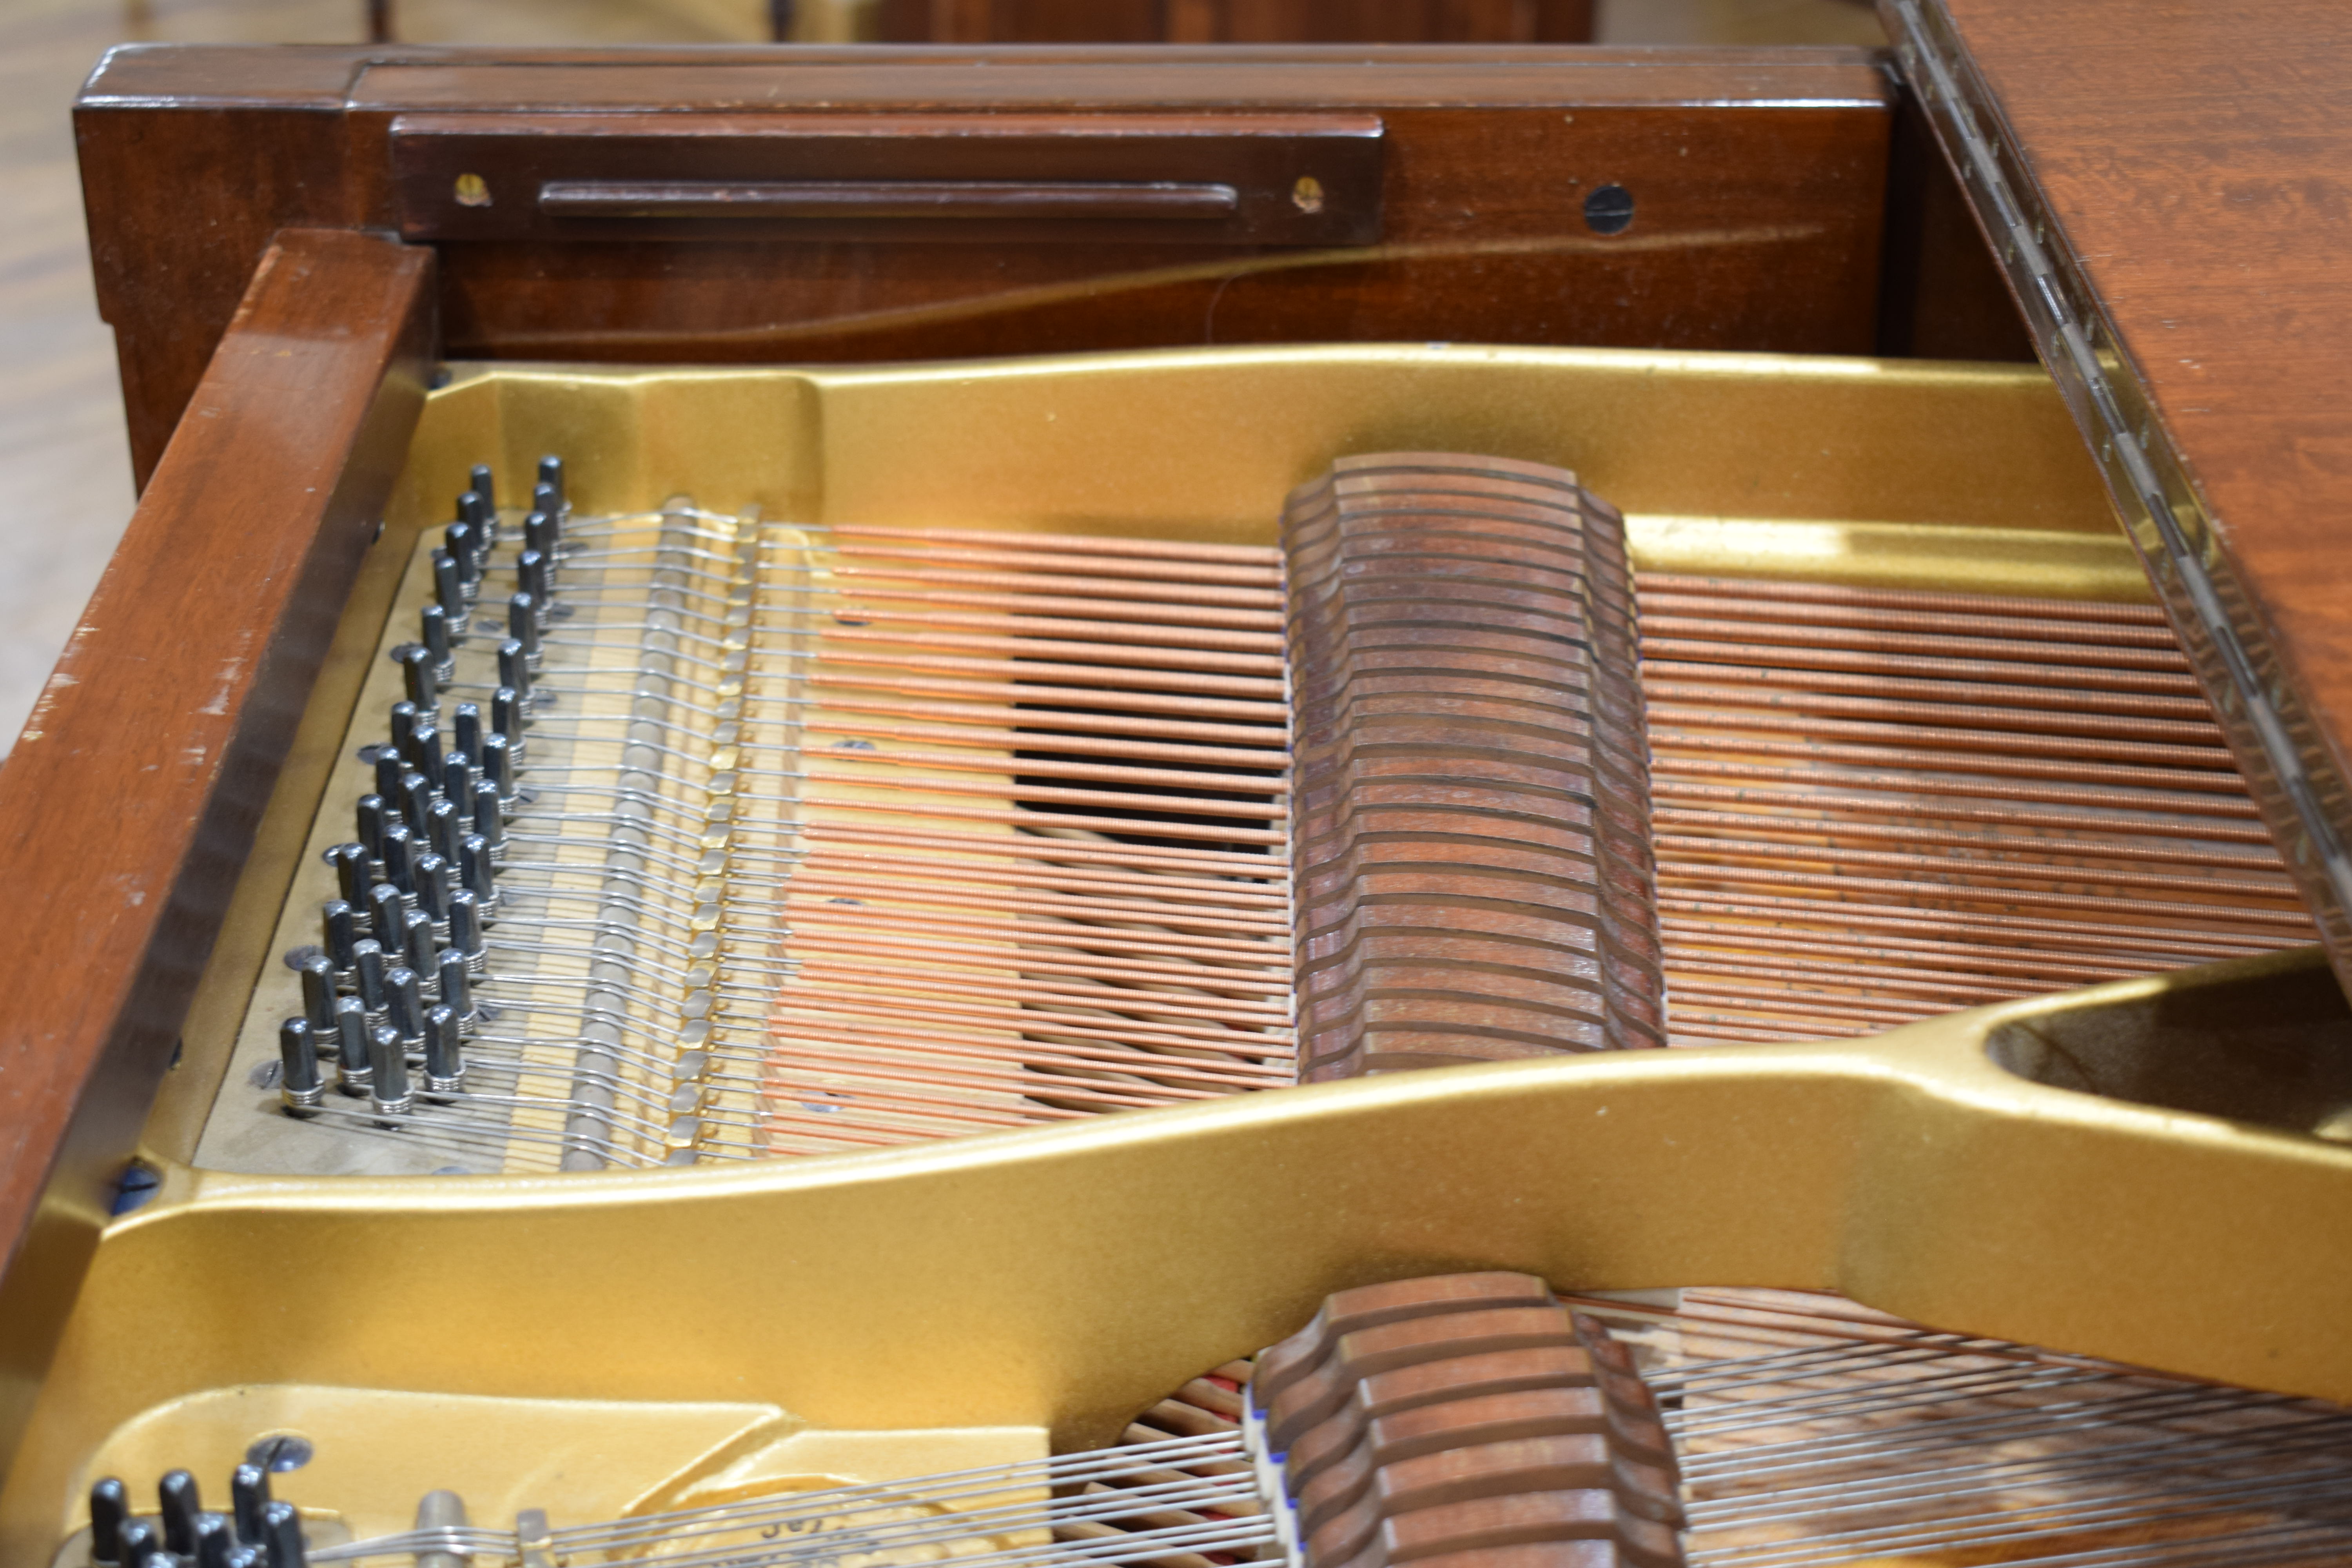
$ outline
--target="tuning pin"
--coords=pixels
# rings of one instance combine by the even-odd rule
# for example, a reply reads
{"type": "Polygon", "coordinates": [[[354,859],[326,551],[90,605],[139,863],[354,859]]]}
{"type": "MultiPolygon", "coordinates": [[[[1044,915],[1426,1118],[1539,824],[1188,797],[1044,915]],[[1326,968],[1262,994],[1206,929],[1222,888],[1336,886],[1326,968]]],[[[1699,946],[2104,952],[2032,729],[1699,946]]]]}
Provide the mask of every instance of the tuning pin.
{"type": "Polygon", "coordinates": [[[491,727],[494,732],[505,738],[510,764],[518,767],[523,764],[526,755],[523,709],[518,693],[512,688],[499,687],[493,691],[491,706],[491,727]]]}
{"type": "Polygon", "coordinates": [[[453,1011],[462,1037],[470,1037],[479,1024],[479,1015],[472,997],[465,955],[454,947],[443,949],[437,956],[439,982],[439,1002],[453,1011]]]}
{"type": "Polygon", "coordinates": [[[454,802],[436,795],[425,810],[425,837],[433,851],[454,865],[457,858],[458,842],[470,824],[454,802]]]}
{"type": "Polygon", "coordinates": [[[345,900],[335,900],[321,906],[325,955],[332,970],[334,984],[339,987],[353,984],[357,962],[357,946],[362,939],[359,931],[357,911],[345,900]]]}
{"type": "Polygon", "coordinates": [[[477,772],[474,764],[464,755],[453,752],[445,761],[440,784],[440,795],[456,811],[461,823],[470,824],[475,809],[475,796],[477,793],[477,772]]]}
{"type": "MultiPolygon", "coordinates": [[[[407,1079],[406,1044],[394,1027],[385,1026],[375,1028],[370,1037],[369,1058],[373,1074],[369,1097],[372,1109],[379,1116],[395,1116],[413,1110],[415,1102],[407,1079]]],[[[417,1037],[417,1048],[422,1050],[422,1033],[417,1037]]]]}
{"type": "Polygon", "coordinates": [[[357,997],[350,996],[340,998],[336,1009],[338,1072],[337,1090],[352,1098],[365,1098],[371,1089],[372,1071],[368,1055],[369,1026],[363,1003],[357,997]]]}
{"type": "Polygon", "coordinates": [[[194,1559],[194,1568],[229,1568],[229,1557],[236,1545],[232,1523],[226,1516],[217,1513],[205,1513],[199,1516],[195,1525],[194,1559]]]}
{"type": "Polygon", "coordinates": [[[457,496],[457,511],[458,520],[467,521],[480,529],[487,525],[494,527],[496,513],[488,497],[478,489],[470,489],[457,496]]]}
{"type": "Polygon", "coordinates": [[[433,973],[433,956],[436,950],[435,940],[435,921],[421,909],[408,914],[396,956],[388,957],[387,963],[404,963],[421,976],[433,973]]]}
{"type": "Polygon", "coordinates": [[[517,567],[520,592],[530,596],[532,617],[543,635],[552,609],[552,588],[549,559],[545,553],[534,549],[525,549],[518,555],[517,567]]]}
{"type": "Polygon", "coordinates": [[[455,678],[454,650],[457,634],[452,628],[451,618],[445,607],[436,603],[425,605],[420,612],[420,629],[423,645],[431,656],[435,679],[444,687],[455,678]]]}
{"type": "Polygon", "coordinates": [[[401,892],[404,902],[413,907],[415,901],[415,863],[423,852],[421,843],[404,822],[395,821],[384,830],[383,838],[386,880],[401,892]]]}
{"type": "Polygon", "coordinates": [[[499,900],[496,885],[496,869],[488,838],[480,833],[469,833],[461,839],[460,879],[464,887],[477,896],[480,911],[485,918],[494,918],[499,900]]]}
{"type": "Polygon", "coordinates": [[[362,796],[357,803],[356,815],[359,840],[371,860],[370,873],[374,879],[382,880],[385,873],[386,858],[383,843],[383,836],[393,818],[393,810],[383,795],[379,792],[362,796]]]}
{"type": "Polygon", "coordinates": [[[404,644],[394,657],[402,668],[407,700],[416,707],[419,729],[437,726],[439,683],[436,669],[437,661],[430,649],[421,644],[404,644]]]}
{"type": "Polygon", "coordinates": [[[383,1020],[388,1005],[384,978],[387,967],[386,950],[376,939],[362,939],[354,946],[356,994],[364,1008],[370,1026],[383,1020]]]}
{"type": "Polygon", "coordinates": [[[483,498],[486,504],[495,510],[496,495],[493,479],[493,469],[488,464],[474,465],[469,471],[469,488],[483,498]]]}
{"type": "Polygon", "coordinates": [[[524,716],[528,719],[535,705],[531,662],[522,641],[510,637],[501,642],[497,651],[499,686],[513,689],[517,694],[524,716]]]}
{"type": "MultiPolygon", "coordinates": [[[[128,1518],[123,1521],[119,1532],[119,1559],[124,1568],[142,1568],[153,1558],[162,1553],[161,1537],[154,1524],[146,1519],[128,1518]]],[[[163,1561],[171,1565],[171,1560],[166,1554],[163,1561]]]]}
{"type": "Polygon", "coordinates": [[[388,1021],[404,1050],[414,1053],[422,1050],[424,1012],[426,1006],[421,973],[404,964],[387,971],[386,984],[390,1005],[388,1021]]]}
{"type": "Polygon", "coordinates": [[[91,1534],[90,1557],[92,1563],[114,1568],[122,1563],[121,1531],[130,1516],[127,1489],[119,1479],[106,1478],[93,1484],[89,1497],[91,1534]]]}
{"type": "Polygon", "coordinates": [[[375,774],[374,796],[387,803],[397,803],[401,797],[399,780],[404,773],[412,770],[405,755],[414,724],[415,711],[413,705],[404,702],[394,705],[392,715],[393,744],[378,750],[373,763],[375,774]]]}
{"type": "Polygon", "coordinates": [[[449,902],[458,885],[458,866],[436,852],[423,858],[419,864],[419,917],[438,943],[446,942],[449,902]]]}
{"type": "Polygon", "coordinates": [[[448,1004],[439,1004],[427,1010],[425,1020],[424,1068],[425,1087],[427,1096],[449,1096],[462,1090],[465,1071],[458,1015],[448,1004]]]}
{"type": "Polygon", "coordinates": [[[266,1540],[263,1520],[263,1511],[272,1500],[268,1471],[263,1466],[248,1463],[237,1466],[231,1477],[232,1518],[239,1542],[258,1549],[266,1540]]]}
{"type": "Polygon", "coordinates": [[[482,721],[479,706],[472,702],[461,702],[454,709],[454,752],[478,769],[481,766],[482,721]]]}
{"type": "Polygon", "coordinates": [[[436,731],[424,722],[424,717],[414,703],[404,700],[393,705],[390,711],[392,745],[378,754],[376,764],[378,772],[377,793],[391,800],[396,795],[396,788],[387,787],[386,769],[392,768],[391,779],[395,781],[401,773],[421,770],[429,740],[438,742],[436,731]]]}
{"type": "Polygon", "coordinates": [[[289,1111],[298,1114],[320,1105],[323,1097],[315,1037],[307,1017],[289,1017],[280,1024],[281,1097],[289,1111]]]}
{"type": "Polygon", "coordinates": [[[509,603],[509,636],[522,644],[525,659],[534,673],[543,667],[544,653],[541,639],[542,621],[538,600],[528,586],[510,596],[509,603]]]}
{"type": "Polygon", "coordinates": [[[469,609],[477,597],[481,572],[481,552],[478,532],[471,521],[460,519],[445,528],[443,549],[452,559],[459,580],[466,606],[469,609]]]}
{"type": "Polygon", "coordinates": [[[568,505],[565,496],[565,466],[562,457],[551,454],[543,456],[538,460],[533,507],[560,514],[568,505]]]}
{"type": "Polygon", "coordinates": [[[330,847],[321,857],[335,871],[340,893],[343,900],[357,906],[364,902],[365,890],[371,880],[370,854],[364,846],[353,841],[330,847]]]}
{"type": "Polygon", "coordinates": [[[454,638],[462,638],[470,628],[470,609],[475,592],[466,578],[465,562],[452,550],[439,550],[433,552],[431,563],[435,589],[435,606],[446,616],[446,626],[454,638]]]}
{"type": "Polygon", "coordinates": [[[429,846],[429,809],[436,795],[425,774],[412,769],[402,775],[396,786],[396,798],[405,827],[423,843],[429,846]]]}
{"type": "Polygon", "coordinates": [[[474,824],[477,834],[486,840],[490,866],[495,869],[504,866],[508,855],[503,806],[499,794],[487,784],[478,795],[474,824]]]}
{"type": "Polygon", "coordinates": [[[437,777],[441,768],[443,752],[437,725],[437,713],[415,710],[412,704],[395,704],[395,749],[407,770],[423,773],[428,778],[437,777]],[[404,720],[398,712],[404,707],[412,709],[412,715],[404,720]]]}
{"type": "Polygon", "coordinates": [[[159,1484],[160,1512],[165,1550],[184,1558],[193,1554],[198,1517],[203,1512],[197,1482],[191,1472],[179,1468],[164,1475],[159,1484]]]}
{"type": "Polygon", "coordinates": [[[367,894],[367,909],[370,931],[380,945],[397,941],[405,929],[406,906],[398,888],[388,882],[372,884],[367,894]]]}
{"type": "Polygon", "coordinates": [[[515,770],[517,763],[513,745],[505,734],[493,731],[483,742],[482,766],[484,780],[498,803],[502,816],[512,816],[519,805],[515,770]]]}
{"type": "Polygon", "coordinates": [[[264,1552],[268,1568],[307,1568],[306,1550],[301,1532],[299,1513],[292,1506],[281,1501],[271,1501],[264,1509],[264,1552]]]}
{"type": "Polygon", "coordinates": [[[332,960],[323,952],[308,957],[299,967],[305,1019],[316,1042],[331,1047],[333,1026],[333,1007],[338,993],[332,960]]]}
{"type": "Polygon", "coordinates": [[[463,954],[469,977],[476,979],[483,977],[487,970],[488,952],[484,922],[478,901],[470,890],[462,889],[451,899],[451,949],[463,954]]]}

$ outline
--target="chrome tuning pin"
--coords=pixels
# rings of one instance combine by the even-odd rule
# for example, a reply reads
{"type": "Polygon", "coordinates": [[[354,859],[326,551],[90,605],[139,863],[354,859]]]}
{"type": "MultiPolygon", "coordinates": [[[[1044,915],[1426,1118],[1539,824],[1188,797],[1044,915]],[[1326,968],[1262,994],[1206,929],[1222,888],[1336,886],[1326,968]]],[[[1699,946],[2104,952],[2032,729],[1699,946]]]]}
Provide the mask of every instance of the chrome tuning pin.
{"type": "Polygon", "coordinates": [[[302,1116],[322,1104],[323,1088],[319,1061],[316,1035],[308,1016],[286,1018],[281,1024],[279,1040],[281,1066],[280,1092],[283,1103],[289,1113],[302,1116]]]}
{"type": "Polygon", "coordinates": [[[456,1010],[447,1004],[438,1004],[426,1011],[424,1022],[424,1065],[425,1092],[427,1098],[445,1098],[461,1092],[464,1087],[463,1033],[456,1010]]]}
{"type": "Polygon", "coordinates": [[[307,957],[299,968],[303,999],[304,1017],[315,1042],[324,1048],[332,1048],[333,1010],[338,993],[331,959],[322,952],[307,957]]]}
{"type": "Polygon", "coordinates": [[[509,603],[509,634],[512,639],[521,644],[526,663],[534,674],[543,668],[544,655],[541,638],[543,618],[539,599],[527,584],[510,596],[509,603]]]}
{"type": "MultiPolygon", "coordinates": [[[[404,1115],[415,1109],[415,1097],[409,1087],[404,1041],[391,1025],[376,1027],[371,1035],[369,1051],[372,1077],[369,1096],[371,1109],[379,1118],[404,1115]]],[[[423,1037],[418,1035],[418,1049],[422,1051],[423,1037]]]]}
{"type": "Polygon", "coordinates": [[[545,553],[535,549],[525,549],[518,555],[517,569],[520,593],[516,596],[530,595],[531,614],[542,636],[552,617],[554,608],[550,559],[545,553]]]}
{"type": "Polygon", "coordinates": [[[458,858],[458,846],[471,826],[467,814],[444,794],[435,791],[425,811],[425,838],[433,852],[453,866],[458,858]]]}
{"type": "Polygon", "coordinates": [[[450,617],[445,607],[436,603],[425,605],[420,612],[420,632],[423,645],[431,656],[435,678],[444,688],[455,679],[455,646],[458,634],[452,629],[450,617]]]}
{"type": "Polygon", "coordinates": [[[462,640],[470,631],[471,609],[477,591],[466,577],[466,563],[455,550],[436,551],[431,559],[435,587],[435,605],[446,616],[446,626],[453,639],[462,640]]]}
{"type": "Polygon", "coordinates": [[[120,1479],[109,1477],[93,1484],[89,1498],[91,1535],[90,1559],[101,1568],[115,1568],[123,1563],[121,1531],[131,1518],[127,1488],[120,1479]]]}
{"type": "Polygon", "coordinates": [[[437,729],[439,689],[438,663],[431,649],[420,643],[403,645],[393,656],[401,668],[407,700],[416,710],[415,725],[420,731],[429,733],[437,729]]]}
{"type": "Polygon", "coordinates": [[[163,1477],[158,1487],[161,1522],[164,1550],[181,1558],[193,1557],[198,1517],[203,1513],[198,1485],[193,1474],[185,1469],[174,1469],[163,1477]]]}
{"type": "Polygon", "coordinates": [[[451,900],[451,949],[463,956],[468,975],[472,980],[480,980],[487,975],[488,952],[484,920],[477,896],[469,890],[461,889],[451,900]]]}
{"type": "Polygon", "coordinates": [[[535,705],[535,686],[530,658],[522,640],[510,637],[500,643],[497,652],[499,686],[516,691],[523,714],[528,718],[535,705]]]}
{"type": "Polygon", "coordinates": [[[264,1513],[272,1500],[267,1468],[248,1462],[236,1467],[231,1477],[231,1516],[240,1544],[258,1551],[266,1545],[264,1513]]]}
{"type": "Polygon", "coordinates": [[[366,889],[371,880],[370,855],[365,847],[353,841],[330,847],[321,858],[335,870],[340,896],[346,901],[358,906],[364,902],[366,889]]]}
{"type": "Polygon", "coordinates": [[[366,1098],[371,1089],[372,1075],[368,1053],[369,1027],[363,1005],[359,998],[347,996],[339,1000],[336,1010],[338,1073],[337,1092],[351,1098],[366,1098]]]}
{"type": "Polygon", "coordinates": [[[263,1510],[263,1561],[268,1568],[308,1568],[306,1545],[301,1531],[299,1515],[292,1506],[281,1501],[270,1501],[263,1510]]]}
{"type": "Polygon", "coordinates": [[[482,770],[485,782],[502,816],[510,820],[519,805],[516,773],[518,762],[508,735],[494,731],[483,741],[482,770]]]}
{"type": "Polygon", "coordinates": [[[356,984],[357,946],[362,940],[358,913],[345,900],[330,900],[321,907],[325,955],[330,966],[333,984],[340,990],[356,984]]]}
{"type": "Polygon", "coordinates": [[[524,710],[520,695],[514,689],[501,686],[494,691],[492,699],[492,730],[505,739],[510,764],[519,768],[525,763],[526,753],[524,710]]]}
{"type": "Polygon", "coordinates": [[[460,1037],[469,1037],[476,1032],[479,1020],[478,1010],[472,998],[470,981],[466,956],[455,947],[444,948],[437,955],[438,973],[437,988],[439,1005],[449,1009],[460,1037]]]}
{"type": "MultiPolygon", "coordinates": [[[[163,1552],[162,1540],[156,1525],[147,1519],[132,1518],[123,1521],[118,1534],[119,1560],[123,1568],[145,1568],[154,1557],[163,1552]]],[[[170,1556],[164,1555],[165,1563],[171,1563],[170,1556]]]]}
{"type": "Polygon", "coordinates": [[[481,766],[482,720],[478,704],[470,701],[458,703],[453,710],[453,742],[455,753],[478,769],[481,766]]]}

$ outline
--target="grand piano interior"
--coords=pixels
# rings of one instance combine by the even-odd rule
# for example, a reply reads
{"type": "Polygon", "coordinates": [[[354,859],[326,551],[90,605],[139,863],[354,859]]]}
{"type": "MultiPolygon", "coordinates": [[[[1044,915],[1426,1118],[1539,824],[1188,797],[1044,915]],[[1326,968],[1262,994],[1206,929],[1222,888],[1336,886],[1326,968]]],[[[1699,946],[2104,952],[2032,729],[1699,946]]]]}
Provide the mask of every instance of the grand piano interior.
{"type": "MultiPolygon", "coordinates": [[[[2038,366],[1901,76],[1838,50],[1555,55],[1530,49],[1349,59],[1306,51],[696,58],[150,51],[110,61],[81,110],[93,228],[148,498],[0,799],[97,787],[84,735],[121,735],[103,771],[142,793],[118,823],[59,809],[45,847],[162,896],[53,903],[43,942],[82,941],[81,1004],[26,999],[81,1056],[36,1121],[57,1163],[5,1282],[26,1373],[0,1524],[12,1559],[121,1561],[114,1510],[153,1517],[190,1559],[316,1560],[768,1561],[803,1552],[1169,1562],[1533,1554],[1549,1563],[2324,1563],[2352,1551],[2345,1373],[2323,1331],[2332,1275],[2265,1304],[2219,1260],[2273,1238],[2190,1196],[2227,1181],[2293,1209],[2344,1190],[2352,1068],[2304,859],[2273,847],[2279,793],[2212,708],[2058,390],[2038,366]],[[1331,877],[1297,819],[1334,789],[1558,801],[1551,741],[1449,699],[1443,740],[1385,740],[1370,696],[1295,755],[1322,668],[1303,538],[1334,464],[1365,507],[1478,514],[1499,540],[1546,494],[1578,572],[1468,570],[1474,611],[1434,637],[1478,649],[1482,616],[1603,629],[1611,573],[1630,574],[1644,721],[1561,706],[1589,782],[1581,862],[1638,797],[1642,931],[1471,878],[1540,826],[1427,833],[1442,887],[1331,877]],[[1588,1315],[1523,1331],[1627,1376],[1635,1415],[1478,1416],[1448,1452],[1607,1429],[1615,1481],[1534,1466],[1427,1500],[1391,1478],[1388,1533],[1322,1535],[1339,1504],[1279,1475],[1276,1342],[1342,1287],[1523,1268],[1588,1315]],[[1420,898],[1563,957],[1533,980],[1444,943],[1361,991],[1331,1046],[1308,936],[1420,898]],[[1621,1032],[1587,972],[1635,952],[1663,1026],[1621,1032]],[[173,162],[249,165],[235,196],[176,190],[173,162]]],[[[1538,1312],[1519,1276],[1479,1274],[1438,1312],[1538,1312]]],[[[1366,1476],[1429,1450],[1371,1427],[1366,1476]]]]}

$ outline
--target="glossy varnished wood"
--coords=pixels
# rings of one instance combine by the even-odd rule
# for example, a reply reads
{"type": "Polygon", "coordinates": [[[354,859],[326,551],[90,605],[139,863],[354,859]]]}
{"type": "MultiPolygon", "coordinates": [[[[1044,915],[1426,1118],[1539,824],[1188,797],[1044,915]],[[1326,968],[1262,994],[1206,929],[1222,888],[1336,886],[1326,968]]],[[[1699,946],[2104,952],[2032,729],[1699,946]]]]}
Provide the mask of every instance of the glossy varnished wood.
{"type": "Polygon", "coordinates": [[[454,355],[649,362],[898,359],[1276,341],[1448,340],[1866,353],[1875,342],[1880,229],[1893,87],[1876,58],[1858,50],[1581,50],[1499,46],[1475,48],[1021,48],[541,51],[359,49],[117,51],[92,79],[79,111],[101,309],[119,336],[137,462],[151,465],[235,296],[237,262],[286,223],[398,227],[392,143],[403,118],[543,116],[786,118],[821,110],[841,121],[958,114],[1373,116],[1386,141],[1379,244],[1314,248],[1060,239],[958,245],[861,240],[469,242],[444,246],[441,309],[454,355]],[[1631,226],[1602,233],[1586,220],[1585,197],[1613,184],[1635,202],[1631,226]]]}
{"type": "Polygon", "coordinates": [[[898,43],[1004,42],[1257,43],[1307,41],[1349,42],[1586,42],[1593,36],[1593,0],[882,0],[877,18],[881,37],[898,43]]]}
{"type": "Polygon", "coordinates": [[[0,1037],[0,1452],[11,1445],[159,1080],[361,557],[372,540],[419,408],[431,344],[432,253],[353,232],[296,232],[270,246],[94,597],[0,776],[0,938],[10,956],[9,1027],[0,1037]]]}
{"type": "MultiPolygon", "coordinates": [[[[2352,876],[2338,857],[2352,841],[2352,11],[2326,0],[2288,0],[2251,16],[2188,0],[2093,0],[2060,7],[2017,0],[1890,0],[1882,6],[1920,73],[1940,65],[1973,120],[1979,184],[1997,165],[2048,268],[2046,287],[2031,277],[2029,248],[2003,234],[2002,216],[1979,207],[2021,290],[2032,296],[2028,312],[2117,494],[2271,825],[2305,881],[2342,974],[2352,975],[2352,876]]],[[[1947,107],[1937,121],[1948,153],[1968,166],[1969,140],[1947,107]]]]}

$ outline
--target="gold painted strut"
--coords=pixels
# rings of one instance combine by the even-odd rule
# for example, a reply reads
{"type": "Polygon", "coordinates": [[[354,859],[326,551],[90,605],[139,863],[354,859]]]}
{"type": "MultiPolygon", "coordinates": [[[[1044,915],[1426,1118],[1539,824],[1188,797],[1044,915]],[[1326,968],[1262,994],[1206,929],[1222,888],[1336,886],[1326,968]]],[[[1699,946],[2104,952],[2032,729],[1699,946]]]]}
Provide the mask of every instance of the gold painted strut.
{"type": "Polygon", "coordinates": [[[1062,1448],[1102,1443],[1170,1386],[1293,1331],[1328,1290],[1444,1269],[1518,1268],[1578,1291],[1704,1283],[1828,1289],[1925,1322],[2291,1393],[2352,1400],[2352,1148],[2330,1140],[2347,1102],[2325,1066],[2352,1026],[2318,957],[2303,952],[1971,1012],[1855,1043],[1616,1054],[1391,1076],[923,1147],[713,1171],[422,1183],[357,1178],[332,1184],[181,1172],[154,1207],[110,1230],[11,1486],[11,1531],[31,1500],[70,1496],[74,1462],[121,1420],[175,1395],[242,1384],[308,1384],[534,1399],[769,1401],[823,1428],[1049,1426],[1062,1448]],[[2231,1088],[2231,1063],[2305,1041],[2304,1095],[2276,1092],[2298,1064],[2231,1088]],[[2154,1105],[2033,1081],[1992,1058],[2047,1078],[2168,1099],[2154,1105]]]}

